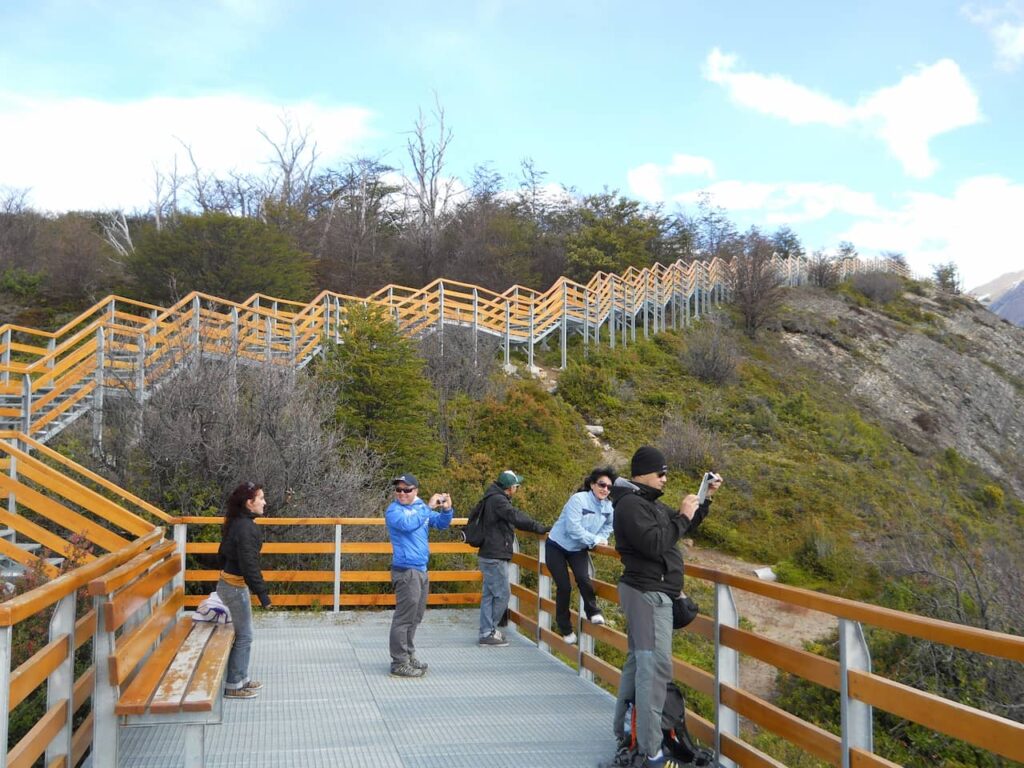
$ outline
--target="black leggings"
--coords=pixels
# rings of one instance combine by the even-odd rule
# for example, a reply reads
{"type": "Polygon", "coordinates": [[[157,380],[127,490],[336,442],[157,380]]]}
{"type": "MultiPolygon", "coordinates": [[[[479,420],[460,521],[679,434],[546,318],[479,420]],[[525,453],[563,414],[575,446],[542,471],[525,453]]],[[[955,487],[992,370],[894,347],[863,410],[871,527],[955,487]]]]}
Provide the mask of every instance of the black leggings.
{"type": "Polygon", "coordinates": [[[596,600],[589,573],[590,558],[588,550],[570,551],[566,550],[549,538],[546,542],[546,563],[556,584],[556,625],[560,634],[566,635],[573,631],[569,606],[571,594],[571,584],[567,568],[571,567],[584,604],[587,619],[600,612],[596,600]]]}

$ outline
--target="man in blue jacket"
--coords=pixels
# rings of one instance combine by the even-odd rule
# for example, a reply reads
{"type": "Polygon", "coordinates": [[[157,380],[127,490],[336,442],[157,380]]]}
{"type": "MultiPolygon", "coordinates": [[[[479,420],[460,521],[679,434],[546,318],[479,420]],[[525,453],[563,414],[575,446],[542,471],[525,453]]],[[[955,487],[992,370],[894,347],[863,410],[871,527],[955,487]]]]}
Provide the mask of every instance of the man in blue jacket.
{"type": "Polygon", "coordinates": [[[391,573],[396,602],[390,633],[391,676],[408,678],[423,677],[428,666],[415,656],[414,638],[416,630],[424,615],[429,589],[427,566],[429,557],[428,528],[446,529],[450,525],[454,512],[449,494],[435,492],[427,503],[418,498],[418,480],[414,475],[406,473],[393,480],[395,498],[389,505],[385,513],[385,519],[393,551],[392,569],[391,573]]]}

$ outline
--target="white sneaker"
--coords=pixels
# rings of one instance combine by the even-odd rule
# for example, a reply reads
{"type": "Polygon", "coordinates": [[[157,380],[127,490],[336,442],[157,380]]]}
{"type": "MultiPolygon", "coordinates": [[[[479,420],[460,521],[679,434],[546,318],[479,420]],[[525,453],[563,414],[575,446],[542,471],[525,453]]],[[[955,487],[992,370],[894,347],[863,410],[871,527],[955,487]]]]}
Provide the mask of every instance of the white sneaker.
{"type": "Polygon", "coordinates": [[[567,643],[571,645],[576,643],[577,639],[575,632],[571,632],[568,634],[563,636],[562,639],[567,643]]]}
{"type": "Polygon", "coordinates": [[[601,613],[597,613],[592,616],[589,620],[592,624],[599,625],[603,625],[606,623],[604,618],[601,613]]]}

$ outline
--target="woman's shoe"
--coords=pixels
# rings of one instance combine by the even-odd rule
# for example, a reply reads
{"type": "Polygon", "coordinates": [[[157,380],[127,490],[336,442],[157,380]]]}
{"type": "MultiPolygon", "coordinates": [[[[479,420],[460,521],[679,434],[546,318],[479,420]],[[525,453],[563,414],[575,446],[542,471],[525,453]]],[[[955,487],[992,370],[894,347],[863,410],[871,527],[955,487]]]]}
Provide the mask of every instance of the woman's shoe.
{"type": "Polygon", "coordinates": [[[244,688],[230,689],[225,689],[224,694],[224,698],[233,699],[252,699],[258,697],[258,691],[250,688],[242,687],[244,688]]]}

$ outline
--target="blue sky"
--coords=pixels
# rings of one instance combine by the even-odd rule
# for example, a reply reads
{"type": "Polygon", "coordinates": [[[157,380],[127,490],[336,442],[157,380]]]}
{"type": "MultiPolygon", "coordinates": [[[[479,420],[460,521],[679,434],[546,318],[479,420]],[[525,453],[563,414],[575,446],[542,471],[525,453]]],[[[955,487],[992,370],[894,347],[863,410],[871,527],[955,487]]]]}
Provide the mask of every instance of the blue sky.
{"type": "Polygon", "coordinates": [[[407,165],[404,143],[420,107],[429,113],[437,95],[454,135],[447,171],[467,182],[476,164],[488,163],[515,187],[520,160],[530,157],[549,180],[587,194],[607,187],[646,201],[693,210],[698,193],[708,190],[742,227],[791,225],[811,250],[851,240],[865,256],[891,249],[905,253],[914,269],[925,274],[934,263],[956,260],[968,288],[1024,266],[1024,250],[1017,221],[1024,207],[1024,0],[953,2],[922,0],[853,3],[689,1],[577,2],[334,2],[307,0],[222,0],[126,3],[95,0],[3,0],[0,17],[0,187],[29,190],[29,202],[40,209],[147,207],[156,170],[187,169],[186,143],[204,170],[256,170],[269,154],[258,127],[276,136],[282,115],[309,129],[326,164],[361,155],[379,156],[400,169],[407,165]]]}

